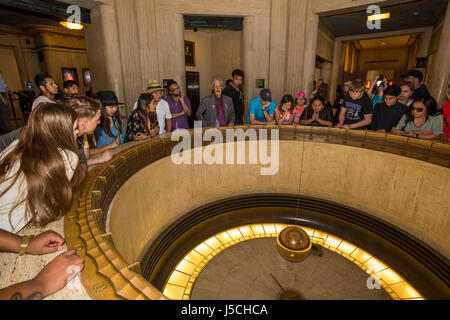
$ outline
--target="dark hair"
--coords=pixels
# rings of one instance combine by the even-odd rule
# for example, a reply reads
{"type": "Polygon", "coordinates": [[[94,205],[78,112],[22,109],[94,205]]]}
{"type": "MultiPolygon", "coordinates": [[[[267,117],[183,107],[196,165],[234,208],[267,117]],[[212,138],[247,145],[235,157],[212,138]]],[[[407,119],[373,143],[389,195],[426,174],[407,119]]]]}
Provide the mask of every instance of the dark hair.
{"type": "Polygon", "coordinates": [[[423,79],[423,73],[419,70],[418,70],[412,69],[414,70],[410,70],[406,75],[407,77],[410,76],[417,78],[420,80],[420,83],[423,79]]]}
{"type": "Polygon", "coordinates": [[[226,86],[229,86],[232,81],[232,79],[228,79],[226,82],[226,86]]]}
{"type": "Polygon", "coordinates": [[[398,97],[400,94],[400,88],[397,86],[393,85],[388,87],[384,90],[384,96],[386,96],[386,95],[398,97]]]}
{"type": "Polygon", "coordinates": [[[245,77],[245,74],[243,70],[239,69],[235,69],[232,73],[232,77],[236,76],[245,77]]]}
{"type": "Polygon", "coordinates": [[[136,110],[140,113],[144,120],[145,128],[145,133],[150,136],[150,128],[148,128],[148,121],[150,120],[151,124],[156,122],[156,112],[152,112],[148,113],[148,109],[150,104],[154,98],[152,94],[148,93],[144,93],[139,96],[136,110]]]}
{"type": "Polygon", "coordinates": [[[399,87],[400,89],[403,86],[408,86],[412,92],[413,90],[414,92],[414,88],[415,89],[413,84],[412,82],[403,80],[403,81],[400,82],[399,87]]]}
{"type": "Polygon", "coordinates": [[[440,114],[436,100],[431,96],[424,96],[420,97],[417,97],[413,102],[408,108],[405,114],[406,116],[405,127],[408,122],[415,120],[412,114],[412,111],[414,103],[419,102],[425,105],[427,114],[426,121],[428,120],[429,116],[435,116],[439,114],[440,114]]]}
{"type": "Polygon", "coordinates": [[[75,85],[79,86],[78,82],[77,82],[73,80],[67,80],[63,82],[63,88],[68,88],[74,85],[75,85]]]}
{"type": "Polygon", "coordinates": [[[315,95],[311,101],[310,100],[310,104],[311,108],[313,103],[315,103],[313,102],[317,100],[321,101],[324,106],[326,106],[326,102],[324,98],[322,96],[318,95],[317,95],[316,96],[315,95]]]}
{"type": "Polygon", "coordinates": [[[168,81],[166,85],[166,88],[169,89],[171,85],[172,86],[174,84],[178,85],[178,84],[174,79],[173,81],[172,79],[168,81]]]}
{"type": "Polygon", "coordinates": [[[42,74],[40,74],[36,75],[34,80],[37,87],[40,91],[40,86],[44,86],[45,88],[46,81],[47,83],[46,78],[53,78],[49,75],[44,73],[42,74]]]}
{"type": "Polygon", "coordinates": [[[293,95],[287,94],[285,94],[282,98],[280,103],[280,107],[284,105],[285,103],[289,103],[290,101],[291,105],[290,111],[292,111],[294,109],[295,105],[294,100],[292,96],[293,95]]]}
{"type": "MultiPolygon", "coordinates": [[[[111,131],[111,129],[109,117],[107,113],[106,112],[106,106],[102,106],[101,110],[100,125],[103,129],[107,135],[113,138],[117,138],[111,131]]],[[[112,115],[113,124],[115,127],[117,121],[118,125],[118,133],[120,136],[120,134],[122,130],[122,126],[120,118],[120,113],[118,107],[117,109],[113,116],[112,115]]],[[[96,129],[96,139],[98,139],[99,135],[99,133],[96,129]]]]}

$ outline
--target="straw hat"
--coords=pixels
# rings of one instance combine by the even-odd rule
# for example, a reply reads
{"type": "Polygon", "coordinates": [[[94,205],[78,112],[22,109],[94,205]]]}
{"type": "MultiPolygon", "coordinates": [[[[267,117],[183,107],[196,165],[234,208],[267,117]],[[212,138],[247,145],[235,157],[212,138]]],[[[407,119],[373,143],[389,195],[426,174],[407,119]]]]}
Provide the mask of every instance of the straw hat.
{"type": "Polygon", "coordinates": [[[148,80],[147,85],[145,89],[145,93],[152,93],[157,91],[164,90],[164,89],[161,85],[158,80],[148,80]]]}

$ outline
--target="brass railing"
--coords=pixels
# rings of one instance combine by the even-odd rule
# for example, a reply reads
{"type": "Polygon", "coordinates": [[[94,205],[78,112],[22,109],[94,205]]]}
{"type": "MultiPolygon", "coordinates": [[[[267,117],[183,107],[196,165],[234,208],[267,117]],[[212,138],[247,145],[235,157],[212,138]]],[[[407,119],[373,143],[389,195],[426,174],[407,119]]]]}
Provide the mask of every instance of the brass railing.
{"type": "MultiPolygon", "coordinates": [[[[78,197],[74,199],[72,208],[65,217],[65,234],[68,247],[77,249],[81,256],[86,257],[85,268],[81,276],[82,282],[92,298],[97,299],[165,299],[162,293],[141,276],[139,262],[128,265],[115,248],[113,241],[114,236],[106,232],[106,216],[111,202],[118,189],[132,176],[139,170],[158,160],[170,155],[173,147],[176,143],[168,136],[163,138],[157,138],[125,150],[114,156],[112,160],[91,170],[82,186],[78,197]]],[[[245,130],[251,128],[256,129],[279,129],[279,140],[303,141],[335,144],[363,148],[385,152],[415,159],[450,168],[450,146],[434,142],[372,132],[329,128],[296,126],[240,126],[234,128],[241,128],[245,130]]],[[[223,133],[228,128],[219,128],[223,133]]],[[[190,130],[190,135],[194,136],[194,130],[190,130]]],[[[266,139],[271,138],[270,133],[266,139]]],[[[203,142],[204,146],[209,143],[203,142]]]]}

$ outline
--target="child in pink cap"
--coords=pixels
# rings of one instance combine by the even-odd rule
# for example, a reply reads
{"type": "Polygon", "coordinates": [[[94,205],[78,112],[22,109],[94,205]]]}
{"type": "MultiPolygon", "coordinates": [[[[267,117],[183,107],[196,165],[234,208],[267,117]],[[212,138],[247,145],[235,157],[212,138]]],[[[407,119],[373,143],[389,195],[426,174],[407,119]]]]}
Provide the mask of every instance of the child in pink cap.
{"type": "Polygon", "coordinates": [[[306,108],[307,105],[306,104],[307,100],[305,92],[301,91],[297,94],[296,99],[296,104],[293,112],[294,116],[293,126],[294,125],[299,125],[300,118],[302,114],[306,108]]]}

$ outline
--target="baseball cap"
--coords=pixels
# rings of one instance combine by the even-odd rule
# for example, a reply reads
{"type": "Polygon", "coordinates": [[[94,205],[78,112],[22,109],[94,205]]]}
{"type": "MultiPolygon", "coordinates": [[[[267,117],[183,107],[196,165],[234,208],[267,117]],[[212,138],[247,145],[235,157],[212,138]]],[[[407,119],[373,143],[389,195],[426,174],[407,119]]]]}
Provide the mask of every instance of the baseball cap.
{"type": "Polygon", "coordinates": [[[297,94],[296,99],[301,98],[302,98],[306,101],[307,100],[305,92],[301,91],[297,94]]]}
{"type": "Polygon", "coordinates": [[[272,97],[270,89],[263,89],[262,91],[261,89],[260,95],[261,99],[266,102],[268,101],[272,101],[272,97]]]}

